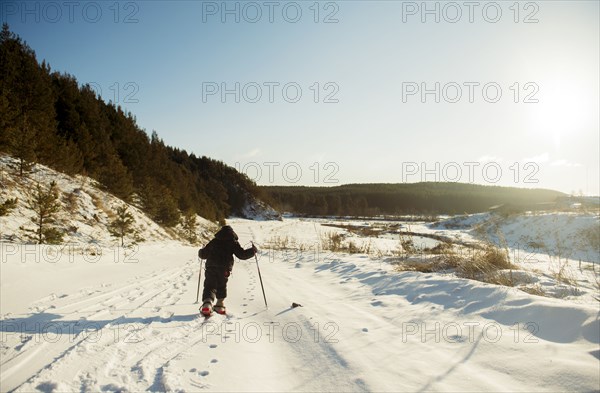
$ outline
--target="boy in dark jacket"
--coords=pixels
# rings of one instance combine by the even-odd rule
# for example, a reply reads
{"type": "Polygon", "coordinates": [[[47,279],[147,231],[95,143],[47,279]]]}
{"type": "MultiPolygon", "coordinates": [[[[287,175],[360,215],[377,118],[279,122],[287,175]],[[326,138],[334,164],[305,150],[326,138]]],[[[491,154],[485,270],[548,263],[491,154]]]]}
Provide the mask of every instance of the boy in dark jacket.
{"type": "Polygon", "coordinates": [[[245,250],[240,246],[237,235],[230,226],[223,226],[215,235],[213,239],[203,248],[199,250],[199,257],[206,260],[206,265],[203,295],[202,294],[203,304],[200,310],[204,315],[210,315],[213,308],[212,304],[216,295],[217,300],[213,310],[220,314],[225,314],[225,309],[224,300],[227,295],[227,283],[233,267],[234,262],[233,255],[242,260],[250,259],[256,254],[257,249],[253,244],[251,248],[245,250]]]}

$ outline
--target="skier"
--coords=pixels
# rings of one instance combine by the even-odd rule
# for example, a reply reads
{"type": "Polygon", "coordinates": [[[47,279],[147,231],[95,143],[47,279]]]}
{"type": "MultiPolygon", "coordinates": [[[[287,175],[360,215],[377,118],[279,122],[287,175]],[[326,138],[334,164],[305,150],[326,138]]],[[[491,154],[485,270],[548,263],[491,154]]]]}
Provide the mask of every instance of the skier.
{"type": "Polygon", "coordinates": [[[225,309],[224,300],[227,295],[227,286],[228,278],[231,274],[234,262],[233,255],[242,260],[252,258],[258,251],[254,245],[250,248],[244,249],[240,246],[237,235],[234,231],[231,226],[225,225],[215,235],[213,239],[203,248],[199,250],[198,254],[201,259],[206,259],[206,265],[203,295],[202,294],[203,303],[200,312],[206,316],[210,315],[213,309],[213,302],[216,294],[217,301],[214,306],[214,311],[220,314],[225,314],[225,309]]]}

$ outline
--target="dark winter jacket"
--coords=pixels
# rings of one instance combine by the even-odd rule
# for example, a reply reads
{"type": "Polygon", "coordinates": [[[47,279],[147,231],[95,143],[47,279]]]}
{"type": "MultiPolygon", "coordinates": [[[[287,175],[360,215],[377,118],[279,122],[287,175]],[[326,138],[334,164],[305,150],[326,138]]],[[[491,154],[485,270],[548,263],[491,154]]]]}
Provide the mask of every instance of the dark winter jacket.
{"type": "Polygon", "coordinates": [[[199,250],[199,257],[206,260],[206,269],[215,269],[231,271],[234,263],[233,255],[243,260],[249,259],[255,255],[255,248],[251,248],[244,250],[239,244],[237,235],[230,226],[223,226],[215,235],[215,237],[203,248],[199,250]]]}

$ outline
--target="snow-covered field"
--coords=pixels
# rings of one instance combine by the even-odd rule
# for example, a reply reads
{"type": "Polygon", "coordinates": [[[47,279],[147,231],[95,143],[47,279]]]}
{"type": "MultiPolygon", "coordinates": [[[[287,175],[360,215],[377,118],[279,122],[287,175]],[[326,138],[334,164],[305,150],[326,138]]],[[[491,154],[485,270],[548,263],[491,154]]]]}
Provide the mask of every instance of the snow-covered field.
{"type": "MultiPolygon", "coordinates": [[[[436,223],[287,218],[281,221],[228,220],[246,247],[253,241],[261,250],[259,261],[269,307],[265,307],[255,260],[237,261],[229,285],[228,316],[199,317],[195,300],[200,267],[196,247],[184,245],[176,230],[165,230],[131,205],[141,241],[122,247],[106,231],[115,207],[123,202],[97,188],[89,178],[74,179],[38,165],[30,178],[19,179],[10,171],[3,172],[0,202],[17,197],[17,207],[0,220],[0,392],[65,392],[334,391],[598,391],[600,387],[599,254],[594,242],[600,230],[598,213],[551,213],[500,218],[490,214],[450,217],[436,223]],[[401,232],[422,234],[413,238],[418,250],[437,245],[442,238],[466,245],[490,241],[508,250],[512,261],[520,267],[510,273],[544,290],[546,297],[531,295],[513,287],[498,286],[461,278],[451,271],[440,273],[399,272],[396,268],[401,247],[401,232]],[[56,225],[68,232],[62,245],[34,245],[27,235],[33,213],[25,203],[36,182],[54,180],[59,187],[64,210],[56,225]],[[337,236],[360,251],[351,254],[323,250],[324,241],[337,236]]],[[[217,226],[199,218],[198,231],[202,238],[214,233],[217,226]]],[[[9,158],[0,156],[0,165],[12,164],[9,158]]]]}
{"type": "MultiPolygon", "coordinates": [[[[172,241],[145,243],[129,250],[103,247],[101,257],[84,252],[54,254],[50,246],[26,246],[3,242],[1,269],[1,391],[188,391],[595,391],[600,385],[600,367],[598,304],[533,296],[516,289],[491,285],[444,275],[394,271],[384,258],[320,252],[263,251],[259,261],[269,306],[266,310],[254,260],[237,262],[229,284],[228,317],[216,315],[207,320],[197,315],[196,289],[199,267],[195,249],[172,241]],[[291,308],[292,301],[304,306],[291,308]]],[[[260,245],[277,236],[288,235],[310,244],[331,228],[312,220],[256,221],[230,219],[243,245],[253,240],[260,245]]]]}

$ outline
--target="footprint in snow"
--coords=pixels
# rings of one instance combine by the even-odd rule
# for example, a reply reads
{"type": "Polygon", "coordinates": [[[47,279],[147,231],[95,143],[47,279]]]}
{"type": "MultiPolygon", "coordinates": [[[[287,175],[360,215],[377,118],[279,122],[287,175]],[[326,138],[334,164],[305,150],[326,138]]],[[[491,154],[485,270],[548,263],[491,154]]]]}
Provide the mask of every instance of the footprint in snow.
{"type": "Polygon", "coordinates": [[[466,341],[466,337],[465,337],[461,335],[453,335],[447,338],[448,343],[449,342],[454,343],[462,343],[466,341]]]}
{"type": "Polygon", "coordinates": [[[383,304],[383,302],[379,301],[378,301],[371,302],[371,305],[374,306],[382,306],[383,304]]]}
{"type": "Polygon", "coordinates": [[[206,371],[202,371],[197,374],[201,376],[204,377],[209,375],[209,372],[205,370],[206,371]]]}
{"type": "Polygon", "coordinates": [[[362,331],[364,332],[368,332],[369,331],[368,328],[363,328],[362,331]]]}
{"type": "Polygon", "coordinates": [[[364,380],[360,378],[358,378],[354,380],[355,384],[362,388],[360,389],[362,390],[368,390],[367,387],[367,386],[364,380]]]}
{"type": "Polygon", "coordinates": [[[209,345],[209,348],[217,348],[218,345],[216,344],[213,344],[209,345]]]}
{"type": "Polygon", "coordinates": [[[209,362],[213,363],[217,363],[218,361],[218,359],[213,359],[209,362]]]}
{"type": "Polygon", "coordinates": [[[165,310],[160,313],[160,318],[163,320],[169,320],[173,317],[174,313],[175,312],[167,311],[165,310]]]}
{"type": "Polygon", "coordinates": [[[51,392],[56,391],[56,390],[58,387],[59,386],[55,383],[48,381],[46,381],[36,386],[36,389],[43,392],[51,392]]]}

